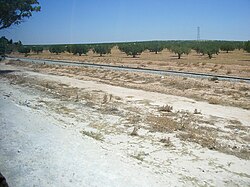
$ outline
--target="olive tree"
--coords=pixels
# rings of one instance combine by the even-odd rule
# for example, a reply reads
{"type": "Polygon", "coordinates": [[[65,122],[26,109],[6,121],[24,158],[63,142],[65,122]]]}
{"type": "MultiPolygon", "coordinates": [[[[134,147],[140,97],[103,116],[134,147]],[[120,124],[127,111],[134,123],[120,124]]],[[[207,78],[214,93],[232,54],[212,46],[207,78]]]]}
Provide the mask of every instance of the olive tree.
{"type": "Polygon", "coordinates": [[[41,46],[34,46],[33,48],[32,46],[32,51],[38,54],[43,52],[43,47],[41,46]]]}
{"type": "Polygon", "coordinates": [[[126,44],[120,45],[118,46],[119,50],[126,53],[128,56],[132,56],[134,58],[138,55],[140,55],[145,49],[142,45],[135,43],[128,43],[130,44],[126,44]]]}
{"type": "Polygon", "coordinates": [[[249,53],[250,53],[250,41],[248,41],[244,43],[244,50],[249,53]]]}
{"type": "Polygon", "coordinates": [[[209,59],[212,59],[213,54],[218,54],[219,52],[219,47],[214,45],[215,46],[209,45],[211,46],[207,46],[203,49],[203,53],[208,55],[209,59]]]}
{"type": "Polygon", "coordinates": [[[64,52],[65,50],[66,49],[62,46],[51,46],[49,49],[50,52],[52,53],[56,53],[58,55],[60,53],[64,52]]]}
{"type": "Polygon", "coordinates": [[[19,53],[22,53],[26,55],[24,56],[28,56],[28,52],[29,54],[31,50],[29,47],[20,47],[18,50],[19,53]]]}
{"type": "Polygon", "coordinates": [[[101,56],[103,56],[105,54],[110,54],[111,53],[111,49],[112,47],[108,45],[102,44],[98,44],[100,45],[95,45],[93,48],[93,52],[99,54],[101,56]]]}
{"type": "Polygon", "coordinates": [[[223,44],[222,44],[220,48],[222,51],[226,51],[227,54],[230,50],[231,51],[235,50],[236,47],[232,44],[228,43],[227,43],[223,44]]]}
{"type": "Polygon", "coordinates": [[[191,52],[191,48],[190,48],[186,46],[172,46],[170,49],[170,51],[178,55],[178,59],[180,59],[182,54],[187,54],[187,55],[191,52]]]}
{"type": "Polygon", "coordinates": [[[150,52],[154,52],[156,55],[159,51],[160,53],[164,48],[165,47],[161,44],[157,42],[153,42],[155,43],[148,44],[147,48],[150,52]]]}
{"type": "Polygon", "coordinates": [[[86,55],[88,53],[89,49],[87,46],[83,45],[72,45],[70,49],[70,53],[71,51],[74,55],[79,54],[80,57],[82,54],[86,55]]]}

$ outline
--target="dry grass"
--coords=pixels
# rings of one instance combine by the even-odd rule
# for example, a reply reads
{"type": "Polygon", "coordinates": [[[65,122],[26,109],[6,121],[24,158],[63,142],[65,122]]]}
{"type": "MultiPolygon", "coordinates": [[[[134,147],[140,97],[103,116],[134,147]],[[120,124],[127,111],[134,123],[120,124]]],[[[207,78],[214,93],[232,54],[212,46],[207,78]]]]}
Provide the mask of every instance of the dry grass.
{"type": "Polygon", "coordinates": [[[143,161],[146,155],[145,152],[141,151],[140,152],[132,154],[131,156],[130,154],[131,157],[140,161],[143,161]]]}
{"type": "Polygon", "coordinates": [[[183,126],[175,121],[171,118],[166,116],[158,116],[150,115],[152,116],[148,116],[146,120],[147,123],[150,124],[152,131],[163,132],[173,132],[179,130],[180,130],[184,127],[183,126]]]}
{"type": "Polygon", "coordinates": [[[211,104],[216,104],[214,105],[220,104],[220,100],[216,99],[218,98],[212,97],[208,99],[208,103],[211,104]]]}
{"type": "Polygon", "coordinates": [[[87,136],[99,141],[103,141],[104,139],[103,135],[101,133],[97,133],[95,132],[82,130],[81,132],[80,130],[80,133],[87,136]]]}
{"type": "Polygon", "coordinates": [[[169,137],[167,138],[163,138],[159,141],[164,144],[165,147],[170,147],[174,146],[169,137]]]}
{"type": "Polygon", "coordinates": [[[132,136],[138,136],[138,132],[139,128],[138,127],[134,127],[132,132],[129,134],[132,136]]]}
{"type": "MultiPolygon", "coordinates": [[[[155,132],[170,133],[175,133],[177,138],[178,138],[182,141],[187,142],[191,142],[196,143],[203,147],[239,157],[245,159],[250,159],[250,150],[246,147],[236,146],[232,146],[231,139],[223,136],[224,131],[220,131],[214,127],[199,125],[202,123],[210,124],[210,119],[205,120],[202,116],[199,116],[194,114],[183,112],[178,112],[176,113],[172,113],[172,116],[154,116],[152,115],[147,118],[145,122],[146,122],[150,125],[151,131],[155,132]],[[222,135],[219,134],[222,133],[222,135]]],[[[234,124],[226,126],[226,128],[239,131],[244,132],[248,132],[249,128],[240,124],[240,122],[231,119],[231,123],[235,123],[234,124]]],[[[169,138],[165,138],[160,140],[161,142],[166,143],[166,146],[171,146],[171,142],[169,138]]],[[[237,137],[232,137],[233,141],[240,139],[240,137],[236,138],[237,137]]],[[[244,137],[245,141],[249,140],[245,137],[244,137]]],[[[234,135],[239,137],[240,135],[234,135]]],[[[246,142],[247,145],[250,142],[246,142]]]]}
{"type": "Polygon", "coordinates": [[[212,135],[207,132],[206,131],[205,134],[200,134],[200,133],[205,133],[203,132],[199,130],[191,129],[189,130],[191,131],[179,133],[177,136],[180,140],[185,141],[193,142],[198,144],[204,147],[211,149],[217,149],[217,143],[215,138],[211,136],[212,135]]]}
{"type": "Polygon", "coordinates": [[[159,107],[159,111],[162,112],[172,112],[173,108],[173,107],[169,105],[166,105],[159,107]]]}

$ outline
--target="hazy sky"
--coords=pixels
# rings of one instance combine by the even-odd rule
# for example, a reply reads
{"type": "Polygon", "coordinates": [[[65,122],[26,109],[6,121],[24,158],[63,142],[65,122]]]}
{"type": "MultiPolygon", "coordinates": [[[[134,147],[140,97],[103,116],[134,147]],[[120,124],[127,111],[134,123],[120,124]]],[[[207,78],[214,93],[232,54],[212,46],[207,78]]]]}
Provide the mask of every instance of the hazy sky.
{"type": "Polygon", "coordinates": [[[40,44],[63,43],[80,43],[101,42],[124,41],[155,40],[194,40],[197,36],[197,26],[200,26],[200,31],[201,39],[218,40],[250,40],[250,0],[38,0],[42,7],[41,12],[33,14],[31,18],[26,20],[22,24],[0,31],[0,35],[9,38],[13,38],[15,41],[20,40],[25,44],[40,44]]]}

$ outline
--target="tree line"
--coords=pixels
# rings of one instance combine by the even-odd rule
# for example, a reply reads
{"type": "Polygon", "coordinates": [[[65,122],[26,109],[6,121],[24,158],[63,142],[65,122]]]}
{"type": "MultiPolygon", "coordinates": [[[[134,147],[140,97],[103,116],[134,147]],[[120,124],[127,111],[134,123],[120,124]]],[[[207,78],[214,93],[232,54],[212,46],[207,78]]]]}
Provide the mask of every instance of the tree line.
{"type": "Polygon", "coordinates": [[[26,55],[26,56],[31,52],[39,54],[43,52],[43,50],[48,50],[52,53],[57,54],[65,52],[71,53],[75,55],[86,55],[91,50],[100,56],[106,55],[111,53],[111,49],[115,46],[117,46],[119,50],[129,56],[134,58],[138,56],[143,52],[147,50],[153,53],[157,54],[163,50],[167,49],[171,52],[176,54],[179,60],[183,54],[188,55],[193,49],[198,54],[203,55],[207,55],[210,60],[214,55],[218,55],[221,51],[225,51],[227,53],[236,49],[242,49],[246,51],[246,52],[250,52],[250,41],[242,42],[244,41],[158,41],[136,42],[113,43],[93,44],[73,44],[51,45],[46,45],[26,46],[22,45],[21,41],[15,42],[4,37],[0,38],[0,39],[0,54],[2,55],[11,53],[13,51],[17,51],[26,55]]]}

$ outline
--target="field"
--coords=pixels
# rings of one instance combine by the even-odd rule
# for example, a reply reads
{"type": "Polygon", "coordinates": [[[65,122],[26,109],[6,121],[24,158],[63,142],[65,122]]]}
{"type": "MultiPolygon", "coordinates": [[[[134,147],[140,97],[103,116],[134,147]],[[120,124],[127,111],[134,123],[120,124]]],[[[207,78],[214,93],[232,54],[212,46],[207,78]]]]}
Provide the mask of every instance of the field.
{"type": "MultiPolygon", "coordinates": [[[[79,56],[67,52],[61,53],[57,55],[53,54],[46,50],[42,53],[37,54],[35,53],[30,53],[28,57],[33,58],[49,59],[66,60],[84,61],[96,63],[99,63],[128,66],[145,68],[144,67],[150,68],[172,70],[184,71],[195,72],[201,72],[213,74],[230,75],[238,76],[243,77],[250,77],[250,54],[241,50],[235,49],[237,50],[227,52],[221,51],[218,55],[214,55],[212,59],[209,59],[208,56],[199,54],[192,50],[189,55],[182,55],[180,60],[176,57],[178,56],[166,49],[165,49],[157,54],[150,52],[146,50],[140,55],[135,58],[128,56],[123,52],[120,51],[117,46],[116,46],[111,49],[111,54],[107,54],[101,57],[97,54],[90,50],[86,55],[79,56]]],[[[24,57],[24,55],[16,52],[11,55],[14,56],[24,57]]]]}
{"type": "MultiPolygon", "coordinates": [[[[1,158],[5,164],[2,168],[7,168],[11,165],[18,166],[14,171],[19,175],[8,175],[8,169],[3,171],[10,181],[10,185],[16,183],[22,186],[39,174],[39,180],[33,183],[38,184],[42,181],[47,181],[46,185],[59,186],[62,182],[67,186],[97,185],[118,186],[250,186],[250,123],[250,84],[243,82],[235,82],[166,76],[92,68],[41,64],[35,64],[19,61],[6,60],[0,63],[0,77],[1,85],[0,94],[1,104],[4,108],[1,112],[2,119],[1,128],[6,135],[0,142],[3,150],[8,150],[5,156],[1,158]],[[39,169],[49,167],[48,171],[54,180],[49,180],[48,175],[40,174],[39,169]],[[11,154],[13,160],[8,159],[11,154]],[[112,159],[112,163],[106,161],[112,159]],[[39,157],[38,161],[34,162],[39,157]]],[[[85,56],[78,56],[67,53],[55,55],[46,51],[41,54],[29,54],[29,58],[64,59],[128,66],[212,73],[249,77],[250,69],[250,55],[240,50],[227,53],[221,52],[212,59],[199,55],[194,52],[179,59],[167,50],[156,54],[146,51],[136,58],[128,57],[115,47],[109,55],[99,56],[90,52],[85,56]]],[[[15,56],[24,57],[19,54],[11,54],[15,56]]]]}

